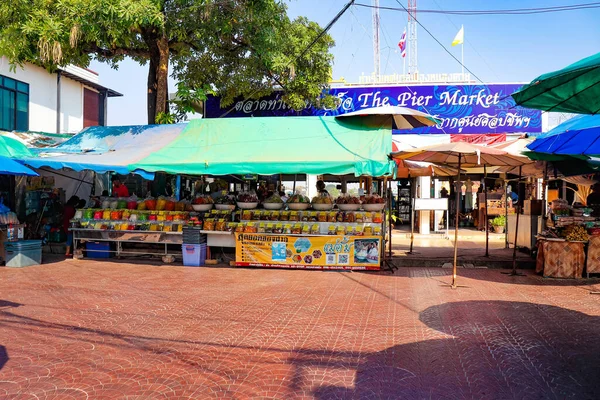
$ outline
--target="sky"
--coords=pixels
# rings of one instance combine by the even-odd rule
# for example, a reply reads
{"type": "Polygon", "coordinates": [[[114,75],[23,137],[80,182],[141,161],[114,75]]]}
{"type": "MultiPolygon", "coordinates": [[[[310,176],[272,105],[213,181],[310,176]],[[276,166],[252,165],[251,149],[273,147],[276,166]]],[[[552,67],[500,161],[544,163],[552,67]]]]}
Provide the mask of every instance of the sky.
{"type": "MultiPolygon", "coordinates": [[[[450,47],[451,42],[462,25],[464,29],[464,64],[477,78],[486,83],[527,82],[544,73],[558,69],[600,51],[600,8],[554,13],[527,15],[452,16],[417,12],[417,19],[436,38],[460,60],[460,46],[450,47]]],[[[334,56],[333,79],[345,78],[346,82],[357,82],[362,74],[369,75],[373,70],[372,19],[371,9],[354,4],[329,31],[336,43],[332,51],[334,56]]],[[[147,66],[141,66],[130,60],[125,60],[116,71],[105,64],[93,62],[90,68],[99,73],[101,84],[122,93],[125,97],[108,99],[108,125],[133,125],[146,123],[146,96],[147,66]]],[[[407,13],[381,9],[380,53],[382,74],[403,73],[403,63],[397,44],[407,23],[407,13]]],[[[588,0],[489,0],[485,1],[449,0],[418,0],[418,10],[478,10],[547,7],[586,3],[588,0]]],[[[418,71],[423,74],[461,72],[461,66],[422,27],[418,25],[418,71]]],[[[288,5],[289,17],[305,16],[325,27],[349,0],[289,0],[288,5]]],[[[399,7],[397,0],[380,0],[380,6],[399,7]]],[[[357,0],[356,3],[371,4],[371,0],[357,0]]],[[[171,79],[169,91],[175,91],[175,85],[171,79]]],[[[405,7],[408,0],[401,0],[405,7]]]]}

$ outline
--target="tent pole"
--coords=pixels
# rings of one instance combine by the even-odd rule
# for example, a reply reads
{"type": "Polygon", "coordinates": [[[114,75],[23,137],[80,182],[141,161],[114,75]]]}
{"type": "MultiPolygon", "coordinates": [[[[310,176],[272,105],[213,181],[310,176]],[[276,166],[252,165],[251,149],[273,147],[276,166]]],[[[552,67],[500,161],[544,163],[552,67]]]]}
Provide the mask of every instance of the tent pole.
{"type": "Polygon", "coordinates": [[[388,224],[389,224],[388,240],[389,242],[389,258],[391,262],[392,254],[392,217],[391,219],[393,210],[392,205],[392,187],[391,180],[389,180],[388,188],[388,192],[389,214],[390,216],[388,224]]]}
{"type": "Polygon", "coordinates": [[[297,176],[298,175],[294,174],[293,192],[292,195],[296,194],[296,184],[297,176]]]}
{"type": "Polygon", "coordinates": [[[507,249],[509,248],[508,237],[508,204],[506,200],[507,192],[507,183],[505,178],[504,180],[503,187],[504,195],[503,193],[505,205],[505,248],[507,249]]]}
{"type": "MultiPolygon", "coordinates": [[[[522,275],[522,274],[517,273],[516,263],[517,247],[518,232],[519,224],[519,220],[520,208],[518,202],[515,208],[516,215],[515,232],[514,242],[512,266],[512,271],[510,274],[511,276],[522,275]]],[[[522,166],[519,166],[519,174],[517,184],[517,189],[520,183],[522,172],[522,166]]]]}
{"type": "MultiPolygon", "coordinates": [[[[453,270],[452,284],[451,286],[454,290],[457,286],[456,284],[457,274],[457,263],[458,241],[459,214],[459,201],[460,197],[458,189],[456,192],[456,206],[455,224],[454,247],[453,270]]],[[[460,182],[461,176],[461,154],[459,153],[458,167],[457,182],[460,182]]]]}
{"type": "MultiPolygon", "coordinates": [[[[414,235],[414,225],[415,221],[414,214],[415,216],[414,205],[414,197],[416,192],[414,190],[415,185],[413,185],[411,181],[410,184],[410,196],[409,201],[410,213],[411,235],[410,248],[408,253],[411,254],[413,253],[414,235]]],[[[409,181],[411,180],[410,175],[409,173],[408,177],[409,181]]]]}
{"type": "Polygon", "coordinates": [[[546,198],[547,175],[547,163],[545,160],[544,165],[544,172],[542,182],[542,217],[541,230],[544,231],[546,227],[547,203],[546,198]]]}
{"type": "Polygon", "coordinates": [[[484,174],[483,187],[485,207],[484,210],[484,224],[486,243],[485,253],[484,257],[489,257],[489,236],[488,219],[488,215],[487,192],[487,188],[486,184],[487,172],[486,166],[484,163],[484,174]]]}

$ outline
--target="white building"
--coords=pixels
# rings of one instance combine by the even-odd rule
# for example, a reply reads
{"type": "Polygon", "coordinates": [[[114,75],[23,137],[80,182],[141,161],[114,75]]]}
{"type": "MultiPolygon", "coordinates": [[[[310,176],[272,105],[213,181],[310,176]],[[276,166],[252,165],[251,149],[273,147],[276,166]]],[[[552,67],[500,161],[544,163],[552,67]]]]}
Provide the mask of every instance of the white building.
{"type": "Polygon", "coordinates": [[[89,126],[100,125],[106,125],[107,97],[123,96],[120,93],[100,85],[98,74],[90,70],[73,66],[68,66],[55,73],[50,73],[43,68],[28,63],[22,68],[17,66],[16,71],[12,71],[6,58],[0,56],[0,130],[11,131],[32,131],[52,133],[76,133],[89,126]]]}

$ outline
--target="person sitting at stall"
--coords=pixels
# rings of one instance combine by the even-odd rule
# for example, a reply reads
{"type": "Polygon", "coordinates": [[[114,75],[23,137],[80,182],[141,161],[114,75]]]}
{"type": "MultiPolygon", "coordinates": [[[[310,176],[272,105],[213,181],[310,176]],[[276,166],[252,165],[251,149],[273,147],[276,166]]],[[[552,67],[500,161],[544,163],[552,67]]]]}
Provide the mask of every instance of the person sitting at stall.
{"type": "Polygon", "coordinates": [[[592,192],[588,195],[586,201],[586,205],[589,207],[596,206],[600,206],[600,183],[595,183],[592,188],[592,192]]]}
{"type": "Polygon", "coordinates": [[[78,209],[82,209],[86,208],[87,202],[85,199],[80,199],[76,207],[78,209]]]}
{"type": "Polygon", "coordinates": [[[113,187],[113,191],[112,193],[113,197],[117,197],[124,198],[129,197],[129,193],[127,187],[123,184],[121,182],[118,176],[114,175],[112,178],[113,187]]]}
{"type": "Polygon", "coordinates": [[[75,208],[78,204],[80,199],[76,196],[72,196],[67,202],[63,210],[63,228],[65,233],[67,237],[66,244],[66,249],[65,256],[68,257],[72,256],[71,249],[73,242],[73,234],[70,229],[70,220],[74,218],[75,214],[75,208]]]}
{"type": "Polygon", "coordinates": [[[316,184],[316,187],[319,194],[324,194],[329,195],[329,193],[325,188],[326,186],[323,180],[318,180],[316,184]]]}
{"type": "Polygon", "coordinates": [[[507,191],[507,197],[510,198],[513,206],[516,206],[519,200],[519,198],[518,194],[512,191],[512,186],[508,186],[507,191]]]}

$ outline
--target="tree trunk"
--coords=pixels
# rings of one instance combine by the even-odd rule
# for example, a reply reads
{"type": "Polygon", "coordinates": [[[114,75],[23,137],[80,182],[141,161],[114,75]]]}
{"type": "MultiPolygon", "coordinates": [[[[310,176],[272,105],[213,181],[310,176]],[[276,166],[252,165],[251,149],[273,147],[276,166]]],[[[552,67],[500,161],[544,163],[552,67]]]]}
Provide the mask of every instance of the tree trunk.
{"type": "Polygon", "coordinates": [[[167,37],[160,37],[148,44],[150,49],[150,57],[147,86],[148,90],[147,100],[148,124],[156,124],[156,116],[160,113],[166,113],[168,110],[168,76],[169,54],[169,47],[167,37]]]}
{"type": "Polygon", "coordinates": [[[168,101],[168,77],[169,55],[169,46],[167,38],[163,36],[158,40],[159,58],[159,62],[157,68],[157,81],[156,104],[156,113],[167,113],[168,111],[167,107],[168,101]]]}
{"type": "Polygon", "coordinates": [[[156,117],[156,90],[157,86],[156,75],[156,66],[158,63],[157,56],[155,56],[155,52],[151,51],[151,55],[149,65],[147,86],[148,90],[147,97],[147,112],[148,124],[154,124],[156,117]]]}

